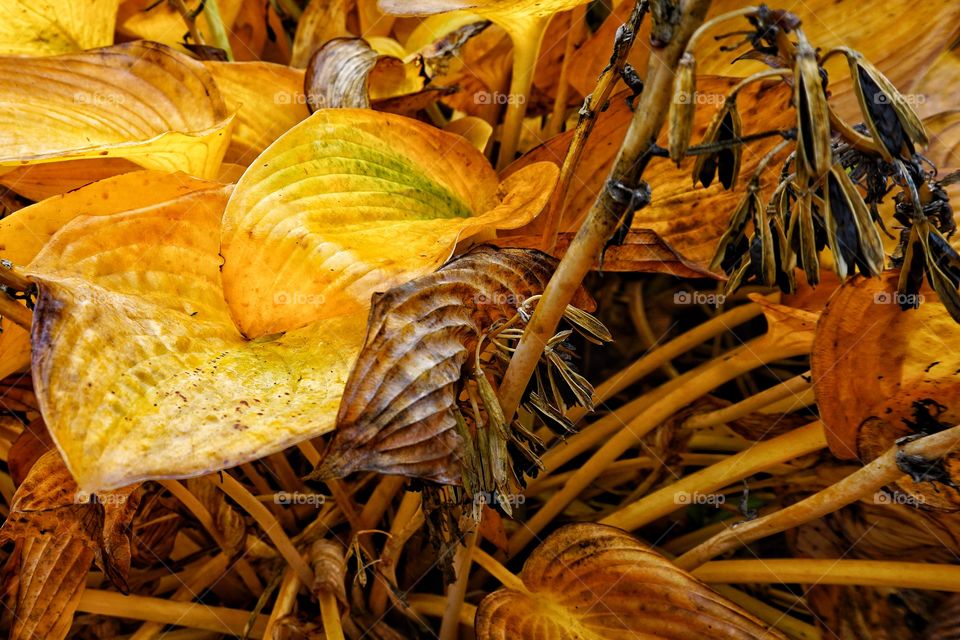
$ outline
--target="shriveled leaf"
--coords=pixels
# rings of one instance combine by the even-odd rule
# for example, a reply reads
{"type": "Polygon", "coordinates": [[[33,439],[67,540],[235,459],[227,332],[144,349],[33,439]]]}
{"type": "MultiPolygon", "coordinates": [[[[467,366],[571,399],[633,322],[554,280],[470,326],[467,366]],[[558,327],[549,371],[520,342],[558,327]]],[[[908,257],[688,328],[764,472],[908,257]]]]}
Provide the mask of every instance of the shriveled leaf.
{"type": "Polygon", "coordinates": [[[338,38],[328,42],[314,53],[307,66],[305,78],[305,89],[311,110],[327,108],[370,108],[371,98],[383,98],[414,93],[423,89],[424,80],[419,71],[419,64],[405,63],[400,58],[379,54],[362,38],[338,38]]]}
{"type": "MultiPolygon", "coordinates": [[[[831,298],[818,324],[811,360],[815,394],[831,451],[840,459],[858,459],[865,463],[879,455],[901,437],[933,432],[960,422],[957,399],[960,389],[960,352],[954,347],[955,323],[934,292],[925,286],[917,296],[918,308],[902,311],[900,303],[913,303],[897,293],[897,272],[888,272],[880,279],[855,278],[843,284],[831,298]]],[[[930,483],[913,482],[905,477],[897,486],[922,498],[926,504],[955,509],[960,503],[954,490],[939,490],[930,483]]],[[[956,469],[955,453],[947,458],[946,468],[956,469]]]]}
{"type": "Polygon", "coordinates": [[[0,174],[5,167],[83,158],[124,158],[146,168],[180,170],[202,177],[215,177],[228,142],[231,120],[212,76],[200,63],[157,43],[135,42],[87,52],[42,58],[0,58],[0,174]]]}
{"type": "Polygon", "coordinates": [[[239,182],[224,214],[222,241],[224,291],[234,317],[245,335],[253,337],[298,327],[318,319],[355,310],[364,313],[371,294],[434,269],[448,259],[456,243],[481,233],[523,225],[543,209],[557,175],[556,167],[540,162],[498,185],[496,176],[486,159],[463,138],[402,117],[365,110],[337,109],[317,112],[283,136],[257,159],[239,182]]]}
{"type": "Polygon", "coordinates": [[[526,561],[520,576],[529,593],[503,588],[486,596],[479,605],[475,624],[478,640],[572,638],[603,638],[607,639],[650,638],[692,639],[697,638],[779,638],[783,636],[674,565],[641,542],[619,529],[590,523],[563,526],[540,544],[526,561]]]}
{"type": "Polygon", "coordinates": [[[455,485],[460,482],[460,459],[464,449],[454,412],[460,390],[461,371],[476,347],[479,336],[497,320],[511,318],[525,298],[541,293],[555,266],[555,260],[540,252],[482,246],[447,263],[436,272],[410,281],[376,297],[370,313],[365,343],[348,380],[337,420],[337,430],[316,473],[318,477],[339,477],[358,470],[375,470],[382,473],[407,475],[455,485]]]}
{"type": "Polygon", "coordinates": [[[91,560],[95,561],[121,591],[127,590],[126,581],[130,566],[130,523],[139,502],[139,486],[132,486],[94,496],[80,491],[57,451],[49,451],[39,458],[14,496],[10,514],[0,531],[0,540],[16,540],[19,551],[18,591],[13,638],[63,638],[69,630],[73,615],[84,587],[91,560]]]}
{"type": "Polygon", "coordinates": [[[204,64],[212,74],[223,96],[228,111],[236,114],[231,138],[223,162],[246,166],[270,144],[286,131],[309,115],[303,90],[303,72],[285,66],[263,62],[226,63],[222,62],[208,62],[204,64]]]}
{"type": "Polygon", "coordinates": [[[80,2],[69,0],[6,0],[0,4],[0,55],[51,55],[74,52],[111,45],[113,41],[113,34],[119,0],[91,0],[80,2]]]}
{"type": "MultiPolygon", "coordinates": [[[[169,175],[162,172],[141,170],[104,180],[88,187],[49,199],[18,211],[0,221],[0,258],[22,267],[30,263],[57,230],[78,215],[94,216],[114,214],[125,210],[146,207],[196,191],[220,187],[218,184],[192,178],[183,174],[169,175]]],[[[2,319],[0,323],[0,373],[4,376],[30,365],[30,342],[28,332],[10,321],[2,319]]]]}
{"type": "MultiPolygon", "coordinates": [[[[743,195],[739,190],[726,191],[720,183],[714,183],[708,188],[691,188],[690,177],[695,159],[687,158],[678,168],[667,158],[655,158],[644,176],[653,192],[652,203],[635,214],[632,226],[634,230],[654,233],[689,262],[706,268],[725,229],[731,213],[743,195]]],[[[632,115],[625,101],[625,93],[612,98],[610,108],[599,116],[595,129],[588,139],[565,203],[560,231],[576,231],[602,188],[632,115]]],[[[782,85],[772,87],[756,83],[739,92],[737,103],[744,135],[777,127],[788,128],[793,127],[793,113],[785,108],[789,100],[789,89],[782,85]]],[[[699,143],[704,136],[716,110],[721,107],[724,97],[736,81],[729,78],[700,78],[698,85],[704,103],[696,110],[692,133],[692,143],[699,143]]],[[[547,160],[561,165],[571,138],[571,131],[557,136],[524,156],[505,171],[506,176],[530,162],[547,160]]],[[[751,176],[762,156],[776,144],[776,140],[762,140],[751,144],[743,154],[740,169],[741,176],[751,176]]],[[[534,234],[542,233],[542,221],[537,221],[517,233],[534,234]]],[[[771,181],[778,175],[779,167],[773,164],[766,174],[771,181]]],[[[660,144],[667,146],[665,135],[660,144]]]]}
{"type": "MultiPolygon", "coordinates": [[[[85,490],[117,487],[142,478],[195,475],[263,456],[331,429],[348,368],[362,340],[362,323],[347,315],[278,337],[249,342],[238,333],[222,296],[218,235],[221,215],[230,187],[216,187],[187,194],[135,210],[97,216],[81,216],[60,230],[31,264],[28,272],[40,282],[41,294],[34,318],[34,380],[47,424],[76,480],[85,490]]],[[[96,184],[71,195],[97,190],[96,184]]]]}

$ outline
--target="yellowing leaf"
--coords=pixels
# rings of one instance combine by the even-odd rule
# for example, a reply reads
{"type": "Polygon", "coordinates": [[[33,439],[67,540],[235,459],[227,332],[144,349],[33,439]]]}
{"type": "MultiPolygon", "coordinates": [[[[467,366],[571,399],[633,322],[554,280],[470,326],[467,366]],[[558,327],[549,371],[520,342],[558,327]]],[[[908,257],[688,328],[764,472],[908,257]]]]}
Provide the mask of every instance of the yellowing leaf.
{"type": "Polygon", "coordinates": [[[293,43],[290,65],[296,68],[305,68],[315,51],[334,38],[346,37],[350,35],[347,29],[347,14],[350,9],[350,4],[344,0],[311,0],[298,21],[293,43]]]}
{"type": "Polygon", "coordinates": [[[497,228],[513,228],[524,224],[541,211],[556,180],[557,169],[548,163],[535,164],[498,185],[497,178],[485,158],[462,137],[446,133],[408,118],[365,110],[333,109],[318,112],[286,133],[254,162],[237,186],[224,215],[222,241],[224,291],[237,325],[250,337],[291,329],[348,310],[366,310],[371,294],[435,269],[448,258],[457,242],[497,228]]]}
{"type": "Polygon", "coordinates": [[[493,19],[520,16],[530,16],[541,17],[564,11],[586,2],[586,0],[392,0],[380,0],[379,5],[382,11],[398,15],[426,15],[461,10],[466,10],[476,14],[493,19]]]}
{"type": "Polygon", "coordinates": [[[213,78],[202,64],[157,43],[136,42],[93,51],[45,58],[0,58],[0,173],[4,167],[82,158],[125,158],[145,168],[183,171],[202,177],[215,176],[228,142],[231,120],[213,78]]]}
{"type": "Polygon", "coordinates": [[[628,534],[616,528],[588,523],[568,525],[552,534],[527,558],[520,576],[529,593],[504,588],[487,595],[477,609],[476,629],[478,640],[542,640],[568,638],[603,639],[607,640],[705,638],[718,639],[783,638],[780,634],[724,598],[628,534]]]}
{"type": "Polygon", "coordinates": [[[41,291],[34,319],[34,382],[47,425],[77,483],[85,490],[112,488],[146,478],[196,475],[267,455],[332,428],[344,381],[363,337],[363,322],[346,315],[277,338],[247,341],[237,332],[224,301],[219,272],[218,235],[221,214],[231,188],[223,186],[189,193],[155,205],[109,215],[77,217],[58,232],[29,266],[28,273],[40,282],[41,291]]]}
{"type": "MultiPolygon", "coordinates": [[[[26,266],[61,227],[81,213],[88,216],[109,215],[125,210],[148,206],[195,191],[219,187],[216,183],[198,180],[182,174],[172,176],[159,172],[141,170],[104,180],[90,187],[51,198],[20,210],[0,220],[0,257],[18,266],[26,266]]],[[[0,379],[30,364],[30,347],[29,334],[17,325],[5,319],[0,319],[0,379]]]]}
{"type": "Polygon", "coordinates": [[[303,90],[303,71],[276,64],[261,62],[205,62],[206,66],[215,79],[229,111],[236,113],[232,136],[224,158],[225,162],[247,165],[279,136],[309,115],[303,90]]]}
{"type": "Polygon", "coordinates": [[[48,55],[73,52],[111,45],[113,41],[114,27],[119,0],[4,0],[0,5],[0,55],[48,55]]]}
{"type": "MultiPolygon", "coordinates": [[[[180,47],[188,30],[187,24],[174,4],[166,1],[157,3],[153,0],[123,0],[117,19],[119,32],[131,38],[136,38],[165,44],[176,47],[180,47]]],[[[241,10],[244,0],[218,0],[218,6],[224,26],[229,31],[241,10]]],[[[212,44],[213,37],[206,18],[206,12],[201,11],[196,18],[197,27],[206,44],[212,44]]],[[[190,0],[186,3],[192,11],[199,3],[194,0],[190,0]]],[[[264,11],[262,5],[258,11],[260,19],[264,19],[264,11]]]]}
{"type": "Polygon", "coordinates": [[[90,159],[66,160],[61,162],[34,164],[14,168],[0,174],[0,184],[29,199],[37,202],[53,196],[59,195],[96,181],[131,171],[143,170],[141,167],[123,158],[109,158],[107,159],[90,159]]]}

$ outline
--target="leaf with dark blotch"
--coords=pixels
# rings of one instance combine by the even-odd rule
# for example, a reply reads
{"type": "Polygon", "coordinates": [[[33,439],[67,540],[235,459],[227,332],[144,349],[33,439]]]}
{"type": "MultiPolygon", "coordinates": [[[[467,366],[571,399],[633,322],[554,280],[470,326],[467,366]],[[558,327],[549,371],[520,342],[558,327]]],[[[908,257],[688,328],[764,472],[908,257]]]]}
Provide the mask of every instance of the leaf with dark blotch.
{"type": "Polygon", "coordinates": [[[360,469],[418,477],[448,484],[460,483],[460,458],[463,448],[453,411],[463,370],[483,333],[496,321],[511,318],[525,298],[542,293],[557,261],[538,251],[480,246],[448,263],[435,272],[374,296],[365,343],[346,384],[337,419],[337,429],[324,458],[312,476],[324,478],[341,476],[360,469]]]}
{"type": "Polygon", "coordinates": [[[140,491],[137,485],[92,496],[79,490],[57,451],[53,450],[42,455],[33,465],[23,483],[14,494],[9,515],[0,532],[0,541],[15,540],[19,550],[19,580],[14,638],[64,638],[83,589],[91,561],[95,561],[118,589],[125,593],[131,557],[130,542],[130,523],[139,503],[140,491]]]}
{"type": "Polygon", "coordinates": [[[548,537],[527,559],[520,575],[528,593],[505,587],[486,596],[478,607],[475,625],[478,640],[545,640],[559,638],[604,638],[610,640],[634,638],[709,638],[720,639],[783,638],[781,634],[715,592],[624,531],[608,526],[587,523],[564,526],[548,537]]]}

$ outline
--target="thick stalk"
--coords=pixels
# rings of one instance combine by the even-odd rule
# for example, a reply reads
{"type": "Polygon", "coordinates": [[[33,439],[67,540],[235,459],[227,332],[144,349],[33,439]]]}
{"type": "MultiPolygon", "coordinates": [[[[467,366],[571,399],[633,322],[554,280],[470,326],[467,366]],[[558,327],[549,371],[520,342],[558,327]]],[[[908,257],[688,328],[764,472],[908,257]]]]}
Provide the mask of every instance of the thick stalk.
{"type": "Polygon", "coordinates": [[[463,545],[458,548],[455,561],[456,579],[454,583],[449,585],[446,600],[446,608],[443,614],[439,636],[440,640],[456,640],[459,636],[460,612],[464,603],[472,561],[472,557],[477,543],[477,531],[473,530],[466,533],[463,540],[463,545]]]}
{"type": "Polygon", "coordinates": [[[821,634],[815,627],[786,614],[781,610],[751,596],[735,588],[723,585],[713,585],[713,589],[745,610],[784,633],[793,640],[821,640],[821,634]]]}
{"type": "Polygon", "coordinates": [[[797,376],[749,397],[739,402],[715,411],[692,416],[684,422],[683,427],[691,429],[701,429],[733,421],[760,410],[774,403],[787,398],[797,398],[799,394],[812,386],[807,373],[797,376]]]}
{"type": "Polygon", "coordinates": [[[280,620],[291,613],[296,602],[296,597],[301,584],[294,569],[288,566],[284,573],[264,634],[265,638],[272,638],[279,637],[280,633],[277,627],[280,620]]]}
{"type": "Polygon", "coordinates": [[[507,102],[507,107],[500,139],[501,143],[498,162],[498,169],[502,169],[512,162],[516,153],[522,129],[523,121],[526,111],[526,104],[532,86],[535,69],[544,35],[549,21],[549,17],[533,17],[505,25],[508,29],[514,46],[511,81],[507,102]]]}
{"type": "Polygon", "coordinates": [[[960,593],[960,566],[927,563],[867,560],[821,559],[800,558],[764,559],[712,561],[691,571],[694,576],[707,583],[730,584],[817,584],[850,585],[911,589],[940,590],[960,593]]]}
{"type": "MultiPolygon", "coordinates": [[[[555,332],[566,309],[587,273],[599,259],[605,245],[619,225],[628,205],[618,202],[608,185],[597,198],[546,288],[511,360],[500,388],[500,402],[508,422],[512,420],[524,391],[549,339],[555,332]]],[[[636,186],[651,157],[649,152],[655,144],[670,107],[674,73],[691,33],[702,23],[711,0],[689,0],[684,7],[672,41],[660,50],[651,53],[644,90],[606,183],[636,186]]]]}
{"type": "Polygon", "coordinates": [[[563,489],[556,494],[523,526],[519,528],[510,542],[509,551],[511,556],[523,549],[552,519],[558,515],[610,464],[671,415],[697,398],[723,384],[755,368],[776,360],[806,352],[809,346],[799,341],[783,346],[768,336],[764,336],[728,353],[725,357],[715,361],[698,376],[661,398],[604,444],[570,479],[563,489]]]}
{"type": "Polygon", "coordinates": [[[781,463],[821,449],[827,445],[822,423],[817,421],[793,431],[760,443],[738,454],[728,457],[721,462],[685,477],[617,511],[603,519],[601,523],[629,530],[639,529],[649,523],[688,505],[682,496],[702,495],[710,493],[781,463]]]}
{"type": "Polygon", "coordinates": [[[762,538],[778,533],[824,516],[873,493],[904,476],[904,472],[897,465],[898,452],[934,460],[955,449],[960,443],[960,427],[956,426],[944,431],[930,435],[906,444],[902,447],[894,446],[872,462],[841,480],[813,495],[786,508],[755,520],[743,522],[722,532],[678,558],[676,564],[683,569],[690,570],[721,554],[762,538]]]}

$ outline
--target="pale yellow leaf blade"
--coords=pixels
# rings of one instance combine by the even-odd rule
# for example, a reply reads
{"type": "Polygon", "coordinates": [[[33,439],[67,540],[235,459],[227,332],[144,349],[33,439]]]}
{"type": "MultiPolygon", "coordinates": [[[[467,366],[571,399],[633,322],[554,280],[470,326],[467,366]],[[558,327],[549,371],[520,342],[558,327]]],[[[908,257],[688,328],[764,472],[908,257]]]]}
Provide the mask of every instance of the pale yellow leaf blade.
{"type": "Polygon", "coordinates": [[[157,43],[136,42],[98,50],[59,56],[27,59],[8,57],[0,59],[0,167],[83,158],[126,158],[145,168],[183,171],[203,177],[215,177],[229,139],[231,119],[212,77],[202,64],[157,43]]]}
{"type": "Polygon", "coordinates": [[[113,43],[114,28],[119,0],[3,0],[0,4],[0,55],[53,55],[80,51],[109,45],[113,43]]]}

